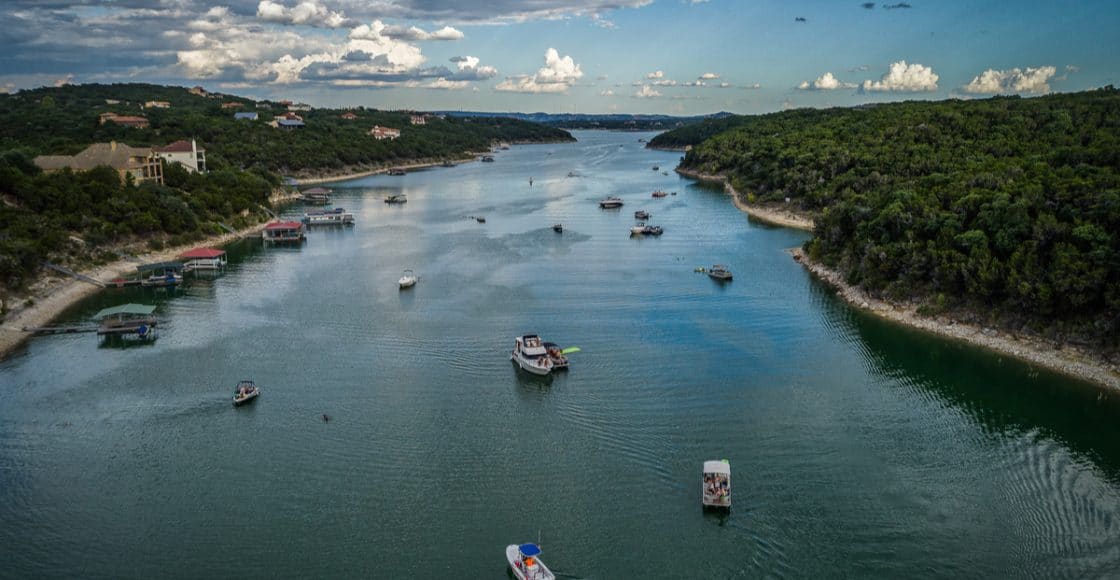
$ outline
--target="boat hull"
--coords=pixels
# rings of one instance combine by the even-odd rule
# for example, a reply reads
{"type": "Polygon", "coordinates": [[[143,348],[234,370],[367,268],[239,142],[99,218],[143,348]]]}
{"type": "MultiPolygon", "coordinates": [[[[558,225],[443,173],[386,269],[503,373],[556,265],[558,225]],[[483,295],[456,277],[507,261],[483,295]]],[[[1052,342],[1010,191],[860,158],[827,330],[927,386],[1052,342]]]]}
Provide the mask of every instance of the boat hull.
{"type": "Polygon", "coordinates": [[[233,406],[241,406],[249,403],[255,400],[260,394],[258,390],[244,397],[240,397],[235,396],[233,399],[233,406]]]}
{"type": "Polygon", "coordinates": [[[552,370],[552,366],[541,366],[534,363],[533,361],[527,360],[515,353],[511,353],[511,359],[523,370],[532,374],[543,376],[549,374],[552,370]]]}

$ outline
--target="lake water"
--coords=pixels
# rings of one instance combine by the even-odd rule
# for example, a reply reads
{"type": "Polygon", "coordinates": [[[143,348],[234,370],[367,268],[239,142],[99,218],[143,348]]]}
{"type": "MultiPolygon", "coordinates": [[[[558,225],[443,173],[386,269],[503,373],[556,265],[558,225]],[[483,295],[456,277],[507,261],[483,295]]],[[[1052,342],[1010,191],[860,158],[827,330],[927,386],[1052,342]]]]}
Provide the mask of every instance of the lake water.
{"type": "Polygon", "coordinates": [[[80,578],[319,577],[323,576],[507,578],[504,546],[540,538],[544,559],[562,578],[1113,577],[1120,573],[1120,397],[1003,357],[889,324],[851,309],[787,256],[808,234],[753,223],[721,193],[673,175],[678,154],[645,150],[634,133],[576,132],[579,143],[514,147],[485,162],[336,184],[334,204],[354,211],[358,224],[348,229],[315,229],[302,247],[272,248],[250,239],[231,247],[230,269],[220,278],[193,281],[181,291],[109,290],[75,307],[64,318],[83,322],[102,307],[130,302],[157,303],[163,335],[150,346],[104,347],[90,334],[38,338],[0,366],[0,576],[80,578]],[[508,359],[514,336],[528,332],[580,349],[567,372],[543,379],[519,371],[508,359]],[[699,504],[701,463],[726,457],[733,467],[734,507],[729,514],[704,513],[699,504]],[[666,231],[661,238],[629,238],[634,210],[646,208],[666,231]],[[252,405],[234,409],[229,398],[241,378],[253,378],[264,392],[252,405]],[[723,285],[693,270],[716,263],[728,264],[736,279],[723,285]],[[417,287],[401,292],[395,283],[405,267],[421,276],[417,287]],[[613,193],[626,200],[622,210],[600,210],[596,201],[613,193]],[[407,204],[387,205],[384,195],[404,192],[407,204]],[[655,188],[679,194],[652,200],[655,188]]]}

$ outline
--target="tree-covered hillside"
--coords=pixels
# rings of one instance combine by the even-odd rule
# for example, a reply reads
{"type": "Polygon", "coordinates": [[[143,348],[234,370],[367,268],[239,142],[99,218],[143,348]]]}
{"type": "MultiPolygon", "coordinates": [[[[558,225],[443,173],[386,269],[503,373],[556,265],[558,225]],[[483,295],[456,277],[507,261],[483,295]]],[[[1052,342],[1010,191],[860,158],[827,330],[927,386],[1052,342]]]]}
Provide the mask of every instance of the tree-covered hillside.
{"type": "Polygon", "coordinates": [[[0,95],[0,151],[20,148],[31,154],[74,154],[92,143],[116,141],[135,146],[159,146],[181,139],[195,139],[206,151],[208,166],[215,168],[262,169],[274,172],[298,174],[324,173],[355,165],[388,165],[421,159],[459,158],[473,151],[485,151],[495,142],[549,142],[573,140],[566,131],[508,118],[449,118],[429,117],[425,125],[410,125],[410,112],[393,112],[361,108],[350,111],[358,117],[352,120],[342,119],[340,109],[319,109],[297,112],[307,126],[290,131],[269,127],[267,123],[288,110],[283,104],[224,95],[209,97],[192,94],[185,88],[142,84],[116,84],[112,85],[78,85],[22,91],[13,95],[0,95]],[[99,115],[107,112],[148,117],[151,126],[143,130],[110,124],[99,125],[99,115]],[[380,141],[367,134],[374,125],[401,129],[400,139],[380,141]],[[257,112],[260,118],[256,121],[234,120],[235,112],[257,112]],[[167,101],[170,108],[140,108],[147,101],[167,101]],[[226,103],[241,103],[241,108],[222,108],[226,103]]]}
{"type": "MultiPolygon", "coordinates": [[[[841,270],[851,282],[895,299],[922,301],[928,313],[960,308],[1013,328],[1028,327],[1114,351],[1120,347],[1120,92],[1110,87],[1095,91],[1031,98],[1005,97],[974,101],[910,102],[842,109],[800,110],[740,119],[731,128],[695,145],[682,161],[682,168],[725,175],[740,194],[759,201],[790,201],[815,216],[817,227],[806,247],[812,257],[841,270]]],[[[659,142],[684,143],[692,137],[668,134],[659,142]]]]}

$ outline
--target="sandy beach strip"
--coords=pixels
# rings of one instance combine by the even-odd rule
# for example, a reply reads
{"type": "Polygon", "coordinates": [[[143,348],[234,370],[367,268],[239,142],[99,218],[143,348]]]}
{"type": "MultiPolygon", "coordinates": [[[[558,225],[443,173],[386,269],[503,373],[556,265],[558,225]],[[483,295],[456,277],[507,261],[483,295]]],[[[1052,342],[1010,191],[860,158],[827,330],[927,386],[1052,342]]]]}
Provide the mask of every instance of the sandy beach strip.
{"type": "MultiPolygon", "coordinates": [[[[45,289],[32,295],[33,305],[16,304],[0,323],[0,359],[4,358],[35,335],[22,329],[26,327],[33,328],[47,326],[70,306],[87,297],[106,289],[92,284],[52,273],[48,275],[51,282],[45,289]]],[[[106,283],[115,278],[135,274],[137,265],[141,264],[175,260],[181,253],[196,247],[209,247],[220,246],[260,232],[270,222],[266,221],[232,233],[226,233],[183,246],[146,253],[127,260],[123,259],[104,265],[83,270],[79,273],[106,283]]],[[[298,194],[275,194],[269,198],[272,203],[281,203],[295,198],[298,194]]]]}

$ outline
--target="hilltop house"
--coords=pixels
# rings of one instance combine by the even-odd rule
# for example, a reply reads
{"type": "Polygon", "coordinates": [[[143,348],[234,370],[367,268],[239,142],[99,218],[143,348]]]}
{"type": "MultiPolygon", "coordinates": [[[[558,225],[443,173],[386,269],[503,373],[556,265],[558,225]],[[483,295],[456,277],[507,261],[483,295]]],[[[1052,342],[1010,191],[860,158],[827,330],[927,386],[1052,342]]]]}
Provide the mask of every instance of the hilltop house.
{"type": "Polygon", "coordinates": [[[375,126],[368,132],[378,140],[388,139],[393,140],[400,137],[400,130],[394,128],[375,126]]]}
{"type": "Polygon", "coordinates": [[[287,107],[289,111],[311,111],[312,107],[308,104],[304,103],[297,103],[293,104],[289,104],[287,107]]]}
{"type": "Polygon", "coordinates": [[[344,113],[339,117],[345,120],[354,120],[358,118],[358,117],[355,113],[348,111],[344,113]]]}
{"type": "Polygon", "coordinates": [[[221,108],[224,109],[242,108],[244,105],[243,103],[234,101],[226,102],[222,103],[221,108]]]}
{"type": "Polygon", "coordinates": [[[413,125],[426,125],[426,115],[410,115],[410,123],[413,125]]]}
{"type": "Polygon", "coordinates": [[[147,118],[140,116],[126,116],[111,112],[103,113],[99,116],[99,124],[103,125],[108,122],[133,128],[139,128],[141,129],[149,127],[149,122],[147,118]]]}
{"type": "Polygon", "coordinates": [[[198,96],[206,97],[210,95],[202,86],[196,86],[190,89],[189,88],[189,93],[198,96]]]}
{"type": "Polygon", "coordinates": [[[206,173],[205,156],[205,150],[197,146],[196,142],[192,139],[191,141],[181,140],[168,144],[167,146],[154,149],[156,155],[170,163],[178,163],[190,172],[206,173]]]}
{"type": "Polygon", "coordinates": [[[75,156],[57,155],[47,155],[35,157],[34,162],[41,170],[48,173],[68,168],[74,171],[88,171],[99,166],[109,166],[117,171],[123,184],[130,175],[136,182],[151,181],[163,184],[162,164],[159,156],[150,148],[137,148],[114,142],[93,144],[75,156]]]}
{"type": "Polygon", "coordinates": [[[148,101],[144,103],[143,108],[147,109],[154,108],[161,108],[166,109],[171,107],[170,102],[166,101],[148,101]]]}

